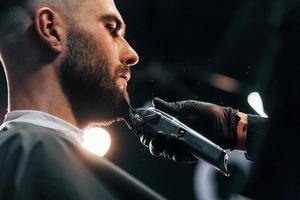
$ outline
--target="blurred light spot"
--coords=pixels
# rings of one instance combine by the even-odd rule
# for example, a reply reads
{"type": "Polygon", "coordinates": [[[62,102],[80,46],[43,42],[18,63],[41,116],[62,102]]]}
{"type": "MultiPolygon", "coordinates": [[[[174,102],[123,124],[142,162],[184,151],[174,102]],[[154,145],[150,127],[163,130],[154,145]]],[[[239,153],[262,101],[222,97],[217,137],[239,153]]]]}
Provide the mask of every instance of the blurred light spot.
{"type": "Polygon", "coordinates": [[[265,114],[262,100],[260,94],[257,92],[253,92],[248,95],[248,99],[247,99],[249,104],[259,115],[263,117],[267,118],[269,117],[265,114]]]}
{"type": "MultiPolygon", "coordinates": [[[[222,190],[228,190],[235,191],[231,188],[237,184],[242,183],[242,181],[236,178],[239,178],[235,172],[239,171],[232,171],[232,178],[226,178],[214,168],[210,165],[204,162],[198,162],[198,163],[195,169],[194,182],[194,187],[195,195],[197,200],[220,200],[222,196],[222,190]]],[[[247,178],[250,174],[252,162],[245,159],[244,155],[236,151],[232,151],[229,155],[230,157],[228,163],[229,170],[232,170],[234,166],[242,171],[244,176],[242,177],[247,178]]],[[[238,197],[233,193],[231,197],[225,198],[232,200],[246,200],[246,198],[241,198],[239,195],[238,197]]]]}
{"type": "Polygon", "coordinates": [[[83,142],[82,146],[88,150],[102,157],[107,153],[111,145],[111,139],[110,135],[105,129],[97,127],[92,127],[94,128],[85,129],[84,132],[83,138],[84,142],[83,142]]]}
{"type": "Polygon", "coordinates": [[[212,74],[210,80],[210,84],[214,87],[228,92],[235,93],[240,89],[240,85],[238,81],[234,79],[227,76],[226,76],[219,74],[212,74]]]}

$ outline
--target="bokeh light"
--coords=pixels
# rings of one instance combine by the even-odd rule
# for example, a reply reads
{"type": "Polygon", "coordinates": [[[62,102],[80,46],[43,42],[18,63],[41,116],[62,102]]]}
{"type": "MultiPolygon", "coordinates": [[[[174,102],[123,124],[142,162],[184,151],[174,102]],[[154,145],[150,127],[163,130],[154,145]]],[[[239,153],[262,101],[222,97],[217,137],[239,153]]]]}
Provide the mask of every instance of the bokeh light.
{"type": "Polygon", "coordinates": [[[111,138],[109,133],[105,129],[98,127],[92,127],[94,128],[89,128],[84,130],[83,140],[84,140],[83,144],[81,145],[85,148],[99,156],[103,157],[109,151],[111,144],[111,138]]]}
{"type": "Polygon", "coordinates": [[[258,92],[253,92],[248,95],[248,99],[247,99],[249,104],[259,115],[263,117],[268,118],[267,114],[264,111],[263,103],[260,95],[258,92]]]}

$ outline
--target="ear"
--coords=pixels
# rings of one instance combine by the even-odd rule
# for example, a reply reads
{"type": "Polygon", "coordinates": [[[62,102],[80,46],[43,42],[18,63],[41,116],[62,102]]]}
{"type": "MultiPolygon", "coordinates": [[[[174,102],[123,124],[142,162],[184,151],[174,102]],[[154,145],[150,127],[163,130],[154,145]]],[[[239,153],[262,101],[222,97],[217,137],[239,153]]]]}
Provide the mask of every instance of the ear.
{"type": "Polygon", "coordinates": [[[37,33],[44,43],[52,50],[57,53],[61,53],[63,49],[63,46],[65,38],[66,38],[64,21],[58,13],[47,7],[43,7],[43,8],[38,9],[35,15],[34,22],[37,33]]]}

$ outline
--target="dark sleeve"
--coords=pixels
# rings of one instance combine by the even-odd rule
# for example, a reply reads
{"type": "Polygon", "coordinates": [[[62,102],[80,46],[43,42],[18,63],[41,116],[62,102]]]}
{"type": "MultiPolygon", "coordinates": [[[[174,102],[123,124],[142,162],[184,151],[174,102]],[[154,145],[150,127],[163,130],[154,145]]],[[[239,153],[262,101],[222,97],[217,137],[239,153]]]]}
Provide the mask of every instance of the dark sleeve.
{"type": "Polygon", "coordinates": [[[247,134],[246,137],[246,155],[247,159],[251,160],[255,160],[260,149],[263,141],[266,134],[266,130],[268,123],[268,118],[264,118],[260,116],[248,114],[247,134]]]}
{"type": "Polygon", "coordinates": [[[95,199],[116,199],[114,192],[103,183],[101,179],[94,176],[82,162],[78,159],[74,153],[76,145],[71,143],[64,138],[59,136],[55,133],[43,128],[33,128],[23,127],[24,129],[13,133],[10,131],[3,133],[0,143],[0,199],[4,199],[8,200],[13,199],[19,200],[58,199],[72,200],[95,199]]]}
{"type": "Polygon", "coordinates": [[[21,133],[15,133],[10,136],[15,135],[19,139],[15,141],[16,145],[8,143],[1,148],[6,149],[0,157],[6,167],[1,175],[8,173],[5,183],[10,183],[10,196],[4,193],[8,190],[0,190],[0,192],[5,198],[0,199],[37,200],[37,199],[74,200],[119,199],[130,197],[142,199],[162,199],[160,196],[124,172],[104,158],[100,158],[90,153],[77,144],[70,141],[51,130],[37,127],[26,128],[22,129],[21,133]]]}
{"type": "MultiPolygon", "coordinates": [[[[78,158],[77,152],[82,150],[77,144],[74,144],[66,139],[52,134],[44,134],[42,140],[36,143],[31,154],[30,162],[30,166],[27,167],[30,172],[27,177],[24,178],[24,185],[29,180],[31,184],[34,184],[34,193],[37,195],[35,199],[61,199],[80,200],[89,199],[93,200],[100,199],[117,199],[117,195],[109,185],[104,180],[99,177],[96,177],[90,169],[89,165],[78,158]]],[[[20,193],[21,197],[25,195],[20,193]]]]}
{"type": "Polygon", "coordinates": [[[15,195],[16,195],[19,183],[19,179],[21,171],[24,167],[24,162],[21,160],[25,160],[26,154],[24,149],[22,146],[22,140],[20,135],[16,134],[8,136],[4,135],[2,131],[0,133],[0,199],[16,199],[15,195]]]}

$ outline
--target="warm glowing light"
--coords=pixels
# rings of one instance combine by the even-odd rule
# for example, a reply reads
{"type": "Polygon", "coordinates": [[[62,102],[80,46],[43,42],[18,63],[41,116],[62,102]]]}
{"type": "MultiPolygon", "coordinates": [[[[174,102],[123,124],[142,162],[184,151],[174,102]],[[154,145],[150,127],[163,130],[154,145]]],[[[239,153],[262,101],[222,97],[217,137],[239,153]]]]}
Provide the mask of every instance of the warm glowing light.
{"type": "Polygon", "coordinates": [[[225,91],[233,93],[238,92],[238,91],[240,88],[240,84],[237,80],[227,76],[225,76],[221,74],[211,74],[210,80],[210,84],[214,87],[225,91]]]}
{"type": "Polygon", "coordinates": [[[107,153],[111,145],[111,139],[110,135],[105,129],[97,127],[93,127],[85,130],[84,131],[83,139],[84,141],[82,145],[83,147],[96,154],[102,157],[103,156],[107,153]]]}
{"type": "Polygon", "coordinates": [[[248,99],[247,99],[249,104],[259,115],[263,117],[267,118],[269,117],[265,114],[262,100],[259,93],[257,92],[253,92],[248,95],[248,99]]]}

